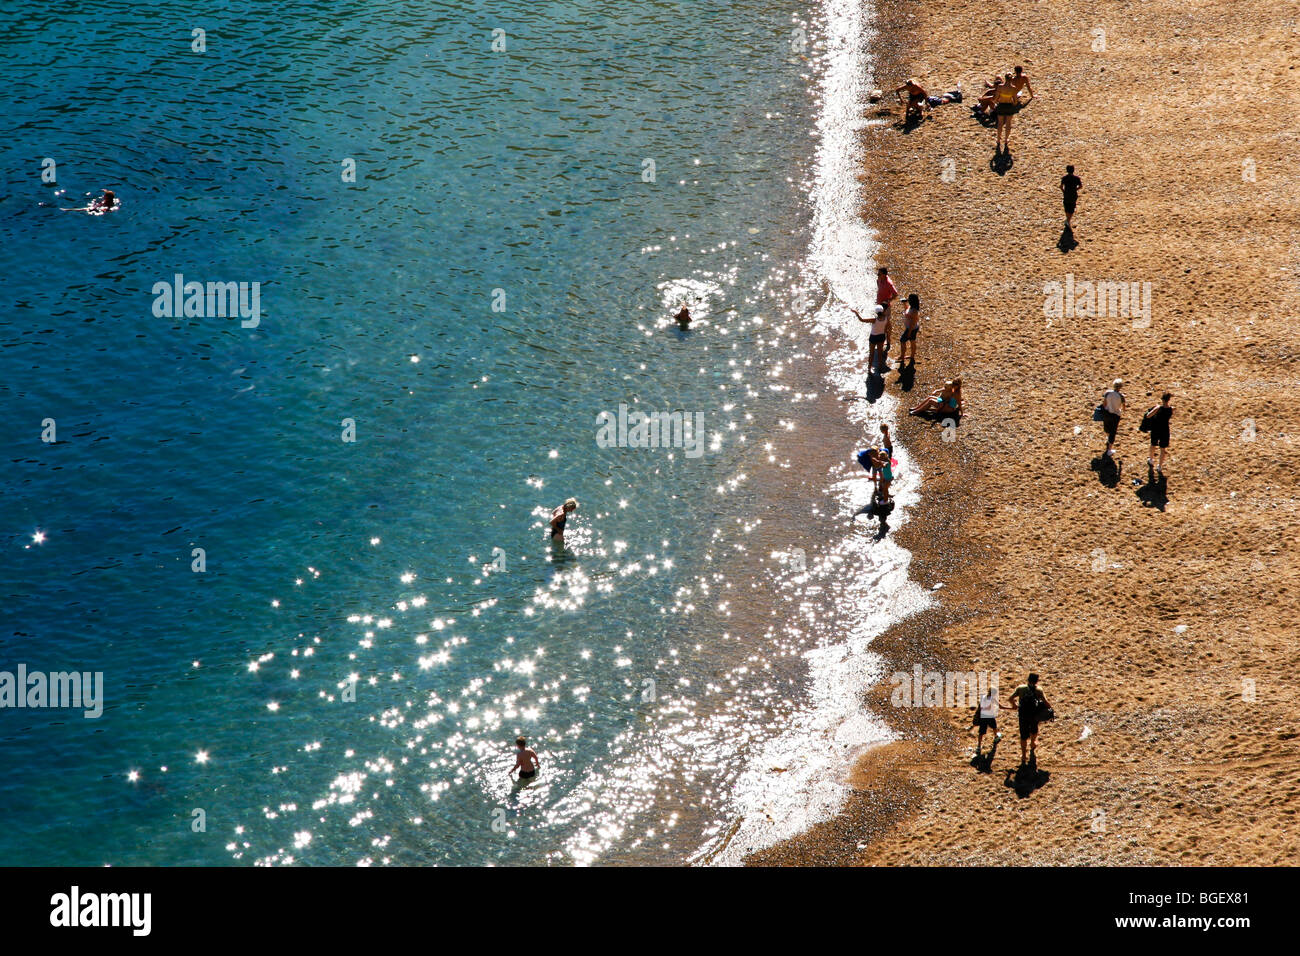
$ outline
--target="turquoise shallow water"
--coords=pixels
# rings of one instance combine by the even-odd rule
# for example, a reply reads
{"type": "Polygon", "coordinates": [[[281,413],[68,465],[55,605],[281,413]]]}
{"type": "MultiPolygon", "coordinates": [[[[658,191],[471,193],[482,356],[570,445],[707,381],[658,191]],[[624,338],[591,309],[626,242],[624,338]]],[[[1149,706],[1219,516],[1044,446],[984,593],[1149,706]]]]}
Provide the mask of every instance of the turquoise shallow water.
{"type": "Polygon", "coordinates": [[[10,109],[0,230],[6,296],[0,320],[0,438],[9,460],[0,483],[1,668],[103,671],[107,702],[99,721],[61,710],[0,710],[0,859],[17,864],[506,863],[682,860],[727,826],[743,752],[777,731],[804,694],[797,630],[771,640],[732,631],[730,586],[757,560],[744,539],[769,501],[750,479],[755,454],[777,458],[800,405],[786,374],[799,324],[790,301],[812,231],[809,195],[816,111],[809,60],[792,55],[788,7],[741,0],[703,3],[229,3],[201,15],[178,3],[5,10],[0,45],[8,85],[40,77],[10,109]],[[605,448],[596,443],[596,415],[622,405],[702,416],[708,450],[605,448]],[[225,317],[155,317],[152,288],[179,273],[199,281],[261,282],[260,325],[225,317]],[[506,779],[515,734],[527,733],[545,762],[540,781],[521,791],[506,779]],[[562,554],[542,542],[544,514],[571,494],[582,502],[562,554]],[[57,211],[106,186],[124,202],[107,217],[57,211]],[[667,324],[680,297],[694,296],[697,326],[683,336],[667,324]],[[56,160],[57,183],[41,182],[43,158],[56,160]],[[190,50],[192,29],[206,30],[207,52],[190,50]],[[57,443],[41,442],[44,419],[56,424],[57,443]],[[206,572],[192,571],[193,548],[205,550],[206,572]]]}

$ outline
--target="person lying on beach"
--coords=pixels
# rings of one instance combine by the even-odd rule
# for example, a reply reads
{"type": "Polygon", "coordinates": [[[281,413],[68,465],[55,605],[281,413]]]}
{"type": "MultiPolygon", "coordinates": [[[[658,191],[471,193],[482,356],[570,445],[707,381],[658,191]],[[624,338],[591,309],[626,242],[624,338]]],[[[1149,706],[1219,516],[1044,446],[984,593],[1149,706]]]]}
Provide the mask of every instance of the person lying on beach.
{"type": "Polygon", "coordinates": [[[578,509],[578,501],[574,498],[569,498],[559,507],[553,510],[550,520],[550,529],[549,533],[553,543],[562,545],[564,532],[568,515],[578,509]]]}
{"type": "Polygon", "coordinates": [[[908,411],[910,415],[942,413],[947,414],[955,413],[959,418],[965,415],[962,394],[962,381],[960,377],[951,380],[947,380],[939,391],[930,395],[908,411]]]}
{"type": "Polygon", "coordinates": [[[962,103],[963,96],[960,83],[958,83],[956,89],[943,94],[928,95],[925,102],[930,109],[948,103],[962,103]]]}

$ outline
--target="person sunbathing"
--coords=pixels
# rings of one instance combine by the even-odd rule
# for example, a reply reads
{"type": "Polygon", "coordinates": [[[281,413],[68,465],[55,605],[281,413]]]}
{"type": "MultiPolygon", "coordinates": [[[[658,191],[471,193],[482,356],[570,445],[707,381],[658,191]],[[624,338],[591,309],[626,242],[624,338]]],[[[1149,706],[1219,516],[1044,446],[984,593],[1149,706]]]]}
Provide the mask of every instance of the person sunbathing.
{"type": "Polygon", "coordinates": [[[940,390],[930,395],[915,406],[909,411],[909,415],[928,414],[954,414],[958,417],[964,416],[964,403],[962,397],[962,386],[961,377],[946,381],[940,390]]]}
{"type": "Polygon", "coordinates": [[[960,83],[958,83],[957,87],[953,90],[943,94],[929,95],[926,99],[927,106],[932,109],[937,106],[949,103],[962,103],[963,96],[960,83]]]}

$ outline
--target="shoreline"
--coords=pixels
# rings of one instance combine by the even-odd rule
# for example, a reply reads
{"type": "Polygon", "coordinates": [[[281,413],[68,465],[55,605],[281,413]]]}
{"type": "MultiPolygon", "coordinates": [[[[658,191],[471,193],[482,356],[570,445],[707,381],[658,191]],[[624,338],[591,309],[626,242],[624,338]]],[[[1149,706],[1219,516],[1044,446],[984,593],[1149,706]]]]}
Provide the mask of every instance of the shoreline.
{"type": "Polygon", "coordinates": [[[842,813],[797,837],[747,857],[748,865],[857,865],[1279,863],[1300,853],[1289,800],[1300,791],[1297,692],[1284,675],[1296,651],[1287,626],[1297,618],[1297,561],[1282,550],[1297,535],[1296,446],[1284,431],[1295,416],[1300,379],[1286,321],[1297,303],[1295,189],[1288,181],[1296,142],[1284,115],[1295,104],[1296,33],[1272,10],[1252,0],[1231,11],[1153,0],[1135,11],[1120,3],[962,4],[936,12],[903,0],[876,9],[875,86],[888,89],[910,74],[940,90],[959,78],[969,98],[980,74],[1024,63],[1037,100],[1013,125],[1011,170],[991,170],[994,131],[977,125],[965,104],[940,107],[914,131],[900,133],[893,120],[862,135],[864,213],[903,292],[920,291],[925,319],[913,402],[944,376],[963,374],[971,414],[948,444],[934,426],[905,418],[897,433],[925,473],[922,500],[898,538],[913,555],[910,578],[922,587],[943,581],[940,602],[892,627],[870,645],[894,670],[995,671],[1004,698],[1029,669],[1037,669],[1060,718],[1040,737],[1040,767],[1051,780],[1019,800],[1002,777],[1019,763],[1014,715],[1002,713],[1004,739],[990,775],[969,767],[968,709],[890,707],[888,681],[865,690],[865,701],[902,739],[867,752],[847,773],[853,792],[842,813]],[[1150,329],[1106,314],[1088,322],[1044,317],[1044,289],[1067,278],[1148,282],[1155,291],[1150,329]],[[1166,387],[1177,409],[1162,511],[1153,506],[1137,419],[1166,387]],[[1125,378],[1130,410],[1119,430],[1120,480],[1109,487],[1091,467],[1101,447],[1090,407],[1112,376],[1125,378]],[[1084,180],[1072,250],[1056,244],[1063,217],[1056,182],[1071,161],[1084,180]],[[1166,78],[1133,91],[1118,110],[1108,74],[1166,78]],[[1249,51],[1255,97],[1226,80],[1249,51]],[[1233,533],[1224,535],[1222,510],[1231,507],[1233,533]]]}

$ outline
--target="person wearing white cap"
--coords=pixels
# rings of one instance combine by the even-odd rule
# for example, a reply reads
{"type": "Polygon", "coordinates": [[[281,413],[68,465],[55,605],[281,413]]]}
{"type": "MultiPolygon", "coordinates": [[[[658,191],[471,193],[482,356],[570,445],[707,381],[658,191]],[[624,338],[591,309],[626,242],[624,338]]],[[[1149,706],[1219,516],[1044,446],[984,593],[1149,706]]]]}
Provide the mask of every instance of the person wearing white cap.
{"type": "Polygon", "coordinates": [[[1106,456],[1113,456],[1114,450],[1114,445],[1119,424],[1125,405],[1125,398],[1120,389],[1123,383],[1122,378],[1116,378],[1112,384],[1112,388],[1103,394],[1101,405],[1103,426],[1107,437],[1106,456]]]}
{"type": "Polygon", "coordinates": [[[871,329],[869,337],[869,375],[878,369],[883,376],[886,367],[885,362],[885,355],[890,327],[890,322],[885,305],[877,304],[874,308],[872,320],[865,318],[857,310],[850,307],[850,311],[863,323],[871,322],[871,329]]]}

